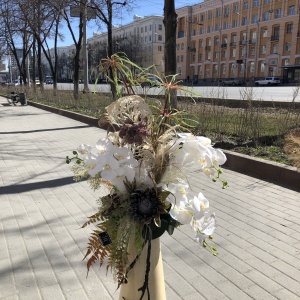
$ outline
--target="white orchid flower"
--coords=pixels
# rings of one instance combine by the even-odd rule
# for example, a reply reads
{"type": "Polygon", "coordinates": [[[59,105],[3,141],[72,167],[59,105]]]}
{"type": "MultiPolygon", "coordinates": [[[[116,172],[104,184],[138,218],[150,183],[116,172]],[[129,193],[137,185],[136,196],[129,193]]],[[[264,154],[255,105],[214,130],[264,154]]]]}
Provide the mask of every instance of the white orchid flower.
{"type": "Polygon", "coordinates": [[[227,159],[225,154],[219,149],[216,149],[212,147],[209,147],[210,152],[211,150],[212,156],[212,163],[215,167],[219,167],[219,166],[224,164],[225,163],[227,159]]]}
{"type": "Polygon", "coordinates": [[[188,198],[187,197],[189,185],[184,181],[182,180],[178,180],[178,182],[174,183],[176,182],[166,184],[162,184],[158,185],[158,187],[161,186],[163,190],[171,192],[170,193],[166,200],[170,203],[175,205],[181,202],[187,203],[188,202],[188,198]]]}
{"type": "Polygon", "coordinates": [[[82,155],[84,155],[90,153],[91,153],[92,147],[89,145],[86,144],[82,144],[78,146],[77,151],[79,153],[82,155]]]}
{"type": "Polygon", "coordinates": [[[190,201],[189,199],[187,206],[186,204],[187,210],[189,210],[193,215],[195,220],[201,219],[209,208],[209,202],[204,196],[202,193],[200,193],[196,196],[194,196],[190,201]]]}
{"type": "Polygon", "coordinates": [[[190,224],[193,218],[193,213],[192,215],[191,211],[187,210],[185,205],[187,204],[183,202],[182,202],[178,205],[173,205],[169,212],[172,218],[184,225],[185,224],[190,224]]]}
{"type": "Polygon", "coordinates": [[[208,216],[207,215],[209,214],[205,214],[201,219],[197,220],[193,220],[192,224],[191,224],[193,228],[196,232],[195,239],[196,242],[200,243],[207,237],[213,234],[216,228],[216,221],[215,214],[213,213],[208,216]]]}

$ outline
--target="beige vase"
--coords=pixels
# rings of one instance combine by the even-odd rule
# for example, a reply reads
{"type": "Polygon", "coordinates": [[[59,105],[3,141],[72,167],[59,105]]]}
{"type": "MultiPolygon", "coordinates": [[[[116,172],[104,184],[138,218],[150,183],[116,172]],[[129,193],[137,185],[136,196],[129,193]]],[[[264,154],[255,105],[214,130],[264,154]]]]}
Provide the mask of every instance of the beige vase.
{"type": "MultiPolygon", "coordinates": [[[[166,296],[165,289],[163,267],[161,251],[160,238],[151,241],[151,250],[150,265],[149,282],[150,300],[166,300],[166,296]]],[[[142,292],[137,290],[143,286],[144,282],[146,266],[147,253],[148,247],[146,245],[139,259],[136,263],[134,267],[130,272],[128,278],[128,284],[121,284],[119,300],[140,300],[142,292]]],[[[134,260],[136,252],[134,251],[135,247],[134,245],[129,245],[128,249],[129,251],[129,260],[130,262],[134,260]]],[[[147,290],[144,295],[143,300],[148,300],[147,290]]]]}

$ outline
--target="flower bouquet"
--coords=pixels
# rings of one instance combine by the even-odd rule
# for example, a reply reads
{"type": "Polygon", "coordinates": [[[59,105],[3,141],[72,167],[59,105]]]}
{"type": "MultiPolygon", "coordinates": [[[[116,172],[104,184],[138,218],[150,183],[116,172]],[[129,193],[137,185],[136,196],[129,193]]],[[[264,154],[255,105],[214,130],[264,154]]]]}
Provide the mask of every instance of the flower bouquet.
{"type": "Polygon", "coordinates": [[[85,178],[93,190],[105,188],[107,193],[98,200],[99,205],[96,213],[88,218],[83,227],[92,224],[96,227],[90,235],[86,254],[88,271],[93,264],[98,261],[101,267],[106,261],[106,268],[111,269],[119,286],[129,283],[131,274],[141,259],[145,261],[145,266],[140,276],[143,280],[142,285],[134,287],[139,295],[130,299],[142,299],[146,295],[150,300],[149,283],[151,268],[151,246],[153,242],[166,232],[172,234],[175,228],[182,225],[188,225],[195,231],[195,241],[207,248],[216,256],[217,249],[209,244],[206,239],[211,238],[216,226],[215,214],[209,212],[209,202],[201,192],[196,195],[192,193],[188,180],[188,173],[192,171],[201,172],[215,181],[220,180],[224,188],[228,183],[220,178],[221,171],[220,166],[225,163],[226,158],[223,151],[213,148],[210,138],[195,136],[187,129],[188,124],[181,119],[182,113],[168,108],[169,99],[167,96],[163,108],[148,105],[142,97],[135,95],[130,95],[119,99],[108,106],[103,119],[110,130],[106,138],[98,140],[95,148],[82,143],[74,153],[74,157],[67,157],[67,164],[74,160],[73,170],[76,181],[85,178]]]}
{"type": "MultiPolygon", "coordinates": [[[[164,115],[154,115],[151,109],[141,97],[134,95],[121,98],[107,107],[107,121],[115,128],[115,132],[110,132],[105,139],[100,139],[96,144],[96,149],[84,144],[80,145],[74,153],[77,164],[73,168],[76,180],[87,177],[91,187],[95,190],[104,185],[108,190],[107,194],[98,200],[99,209],[82,227],[94,223],[97,228],[91,233],[87,252],[85,257],[89,257],[87,264],[88,269],[97,261],[102,265],[107,258],[107,268],[111,268],[119,285],[127,282],[128,275],[133,268],[143,249],[151,240],[159,237],[166,231],[171,235],[175,228],[181,225],[189,225],[195,232],[195,241],[210,248],[215,255],[217,250],[208,244],[205,239],[213,234],[216,224],[215,214],[209,212],[209,202],[202,193],[192,197],[186,174],[192,171],[199,171],[210,177],[215,181],[219,179],[226,185],[220,178],[221,171],[219,166],[227,160],[222,150],[213,148],[210,139],[180,132],[180,126],[163,123],[164,115]],[[128,260],[128,248],[130,239],[134,239],[134,244],[137,255],[133,262],[128,260]]],[[[68,163],[73,159],[68,157],[68,163]]]]}

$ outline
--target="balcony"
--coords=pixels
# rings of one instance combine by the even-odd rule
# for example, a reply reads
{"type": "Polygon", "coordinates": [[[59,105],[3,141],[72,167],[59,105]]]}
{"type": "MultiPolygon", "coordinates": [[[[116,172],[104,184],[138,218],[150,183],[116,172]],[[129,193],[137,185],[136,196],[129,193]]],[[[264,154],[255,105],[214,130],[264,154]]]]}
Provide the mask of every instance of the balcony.
{"type": "Polygon", "coordinates": [[[234,47],[238,44],[235,42],[231,42],[230,45],[232,47],[234,47]]]}
{"type": "Polygon", "coordinates": [[[226,13],[224,14],[224,18],[226,18],[230,16],[228,15],[230,14],[226,13]]]}
{"type": "Polygon", "coordinates": [[[211,46],[205,46],[205,50],[207,51],[211,50],[211,46]]]}
{"type": "Polygon", "coordinates": [[[250,39],[249,42],[249,44],[256,44],[256,39],[250,39]]]}
{"type": "Polygon", "coordinates": [[[238,43],[241,45],[246,45],[246,40],[243,40],[238,43]]]}
{"type": "Polygon", "coordinates": [[[227,48],[227,43],[223,43],[222,45],[221,43],[221,48],[227,48]]]}
{"type": "Polygon", "coordinates": [[[178,34],[178,38],[183,38],[184,36],[184,31],[179,31],[178,34]]]}
{"type": "Polygon", "coordinates": [[[272,35],[271,37],[271,41],[278,41],[279,39],[279,35],[272,35]]]}
{"type": "Polygon", "coordinates": [[[196,52],[196,48],[190,48],[190,52],[196,52]]]}

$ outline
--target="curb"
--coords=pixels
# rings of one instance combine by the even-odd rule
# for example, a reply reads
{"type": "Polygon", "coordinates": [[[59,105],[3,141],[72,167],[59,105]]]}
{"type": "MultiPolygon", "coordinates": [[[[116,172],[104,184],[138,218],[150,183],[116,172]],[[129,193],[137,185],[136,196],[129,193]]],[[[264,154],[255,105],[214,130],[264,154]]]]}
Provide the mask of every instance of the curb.
{"type": "MultiPolygon", "coordinates": [[[[252,176],[256,178],[265,180],[292,189],[296,191],[300,191],[300,172],[297,171],[297,168],[274,162],[269,161],[262,159],[226,150],[221,150],[226,154],[227,158],[224,168],[244,174],[252,176]]],[[[98,118],[95,118],[77,113],[61,109],[38,103],[30,101],[26,101],[29,105],[54,113],[94,126],[98,127],[98,118]]]]}
{"type": "Polygon", "coordinates": [[[296,167],[292,167],[287,165],[258,158],[226,150],[221,150],[227,155],[227,160],[224,167],[234,171],[248,175],[271,182],[272,182],[296,191],[300,191],[300,173],[296,167]]]}

